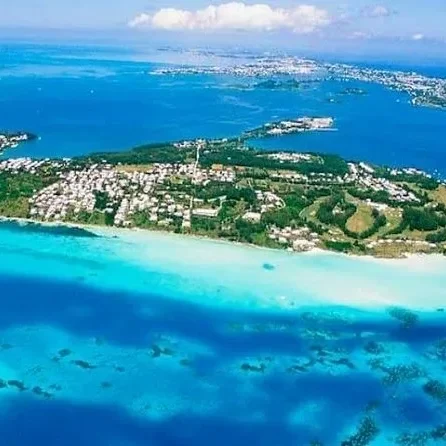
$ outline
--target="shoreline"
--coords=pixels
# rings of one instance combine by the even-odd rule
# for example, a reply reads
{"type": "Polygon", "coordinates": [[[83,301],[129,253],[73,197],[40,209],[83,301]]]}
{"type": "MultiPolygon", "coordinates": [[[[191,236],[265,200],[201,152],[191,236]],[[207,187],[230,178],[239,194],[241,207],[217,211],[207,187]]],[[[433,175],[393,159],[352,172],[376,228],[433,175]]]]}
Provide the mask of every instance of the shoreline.
{"type": "Polygon", "coordinates": [[[221,244],[230,247],[236,247],[254,249],[274,253],[280,253],[292,256],[311,256],[324,255],[342,258],[349,258],[357,260],[379,262],[397,264],[417,263],[427,259],[446,260],[445,256],[439,253],[408,253],[402,257],[394,257],[390,258],[374,256],[369,254],[363,255],[333,251],[317,247],[311,249],[307,251],[290,251],[286,249],[279,249],[256,245],[247,243],[232,241],[195,234],[180,234],[161,229],[157,230],[136,227],[132,228],[121,228],[113,226],[103,226],[71,222],[45,222],[28,218],[0,216],[0,223],[5,222],[15,223],[20,226],[35,225],[42,227],[56,228],[59,227],[64,228],[81,229],[89,232],[97,236],[109,236],[113,238],[123,235],[139,234],[140,235],[158,235],[171,237],[179,239],[188,240],[204,241],[221,244]]]}
{"type": "MultiPolygon", "coordinates": [[[[35,221],[0,218],[0,222],[11,223],[9,227],[5,225],[3,235],[7,248],[9,239],[15,248],[33,243],[34,234],[26,230],[26,225],[73,228],[91,231],[96,237],[88,238],[71,236],[69,230],[58,237],[42,229],[30,262],[42,265],[46,262],[55,266],[60,257],[66,255],[66,248],[72,246],[74,256],[67,256],[67,269],[59,279],[77,282],[82,276],[82,282],[102,290],[120,290],[145,296],[150,278],[154,279],[149,292],[174,300],[189,301],[202,305],[230,308],[254,308],[259,311],[290,311],[317,308],[336,311],[348,308],[369,313],[383,313],[392,308],[399,308],[431,314],[435,317],[444,313],[444,296],[446,259],[442,256],[427,256],[414,255],[403,260],[381,259],[348,255],[319,250],[301,254],[200,237],[191,237],[159,231],[138,230],[134,231],[124,228],[95,227],[90,225],[58,224],[52,222],[45,225],[35,221]],[[90,275],[90,261],[98,262],[105,267],[90,275]],[[54,247],[57,258],[45,256],[54,247]]],[[[10,267],[7,259],[2,268],[7,271],[10,267]]],[[[20,262],[12,271],[22,271],[20,262]]],[[[36,274],[47,276],[38,267],[36,274]]]]}

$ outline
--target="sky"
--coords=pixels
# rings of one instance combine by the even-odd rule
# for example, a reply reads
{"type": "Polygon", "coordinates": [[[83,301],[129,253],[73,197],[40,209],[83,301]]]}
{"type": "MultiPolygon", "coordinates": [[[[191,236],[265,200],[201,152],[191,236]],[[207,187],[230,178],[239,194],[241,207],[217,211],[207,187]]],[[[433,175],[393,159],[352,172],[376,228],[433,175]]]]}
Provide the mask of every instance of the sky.
{"type": "Polygon", "coordinates": [[[190,0],[35,0],[0,0],[8,5],[0,11],[0,38],[9,33],[16,36],[25,35],[31,30],[43,33],[56,30],[66,32],[77,30],[97,36],[102,34],[131,35],[143,40],[160,39],[164,36],[167,41],[192,41],[196,44],[220,41],[239,43],[255,41],[269,43],[276,46],[328,47],[347,48],[385,48],[392,44],[408,53],[428,47],[439,53],[446,50],[446,0],[349,0],[296,0],[238,0],[234,1],[190,0]]]}

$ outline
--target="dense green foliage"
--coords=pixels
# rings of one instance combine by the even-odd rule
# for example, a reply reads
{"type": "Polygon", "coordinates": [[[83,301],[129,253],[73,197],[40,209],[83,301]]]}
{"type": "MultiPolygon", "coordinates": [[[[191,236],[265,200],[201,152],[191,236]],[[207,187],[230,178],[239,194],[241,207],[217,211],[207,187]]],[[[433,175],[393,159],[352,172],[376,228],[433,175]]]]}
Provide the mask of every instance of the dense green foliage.
{"type": "Polygon", "coordinates": [[[280,209],[272,210],[267,212],[262,215],[262,222],[267,225],[274,226],[281,228],[284,228],[288,226],[294,226],[299,225],[300,220],[299,215],[300,212],[295,209],[297,208],[285,207],[280,209]]]}
{"type": "Polygon", "coordinates": [[[226,198],[228,200],[233,200],[238,201],[242,200],[247,203],[250,204],[254,204],[256,201],[256,196],[255,191],[249,188],[238,188],[232,187],[227,191],[226,198]]]}
{"type": "Polygon", "coordinates": [[[391,197],[388,192],[384,191],[376,191],[369,189],[367,190],[359,188],[353,187],[348,188],[348,193],[354,197],[363,200],[369,199],[374,202],[378,203],[382,203],[386,204],[390,206],[395,206],[399,204],[394,201],[391,197]]]}
{"type": "Polygon", "coordinates": [[[50,175],[35,175],[28,173],[11,174],[4,172],[0,172],[0,214],[9,217],[28,217],[29,207],[28,199],[32,197],[37,191],[56,181],[54,177],[50,175]]]}
{"type": "Polygon", "coordinates": [[[103,192],[95,191],[95,208],[99,210],[104,210],[108,207],[107,206],[109,200],[109,197],[107,193],[103,192]]]}
{"type": "Polygon", "coordinates": [[[129,165],[149,164],[158,162],[169,163],[179,163],[184,162],[190,158],[194,159],[195,151],[191,149],[179,149],[168,143],[165,144],[157,144],[141,146],[129,151],[119,152],[111,152],[97,153],[85,158],[78,159],[78,161],[82,162],[86,161],[99,163],[105,161],[111,164],[131,164],[129,165]]]}
{"type": "Polygon", "coordinates": [[[348,173],[348,166],[346,162],[338,156],[329,154],[327,155],[319,155],[315,156],[313,161],[295,163],[291,162],[282,162],[263,156],[259,156],[259,152],[253,149],[245,149],[229,148],[225,150],[213,151],[208,151],[203,154],[200,160],[201,164],[206,167],[210,167],[214,164],[241,166],[265,169],[278,169],[295,171],[302,174],[319,173],[330,173],[336,175],[343,175],[348,173]]]}
{"type": "Polygon", "coordinates": [[[330,241],[330,240],[325,242],[325,245],[328,249],[339,252],[349,252],[352,250],[353,246],[351,242],[335,241],[330,241]]]}
{"type": "Polygon", "coordinates": [[[439,231],[431,234],[428,234],[426,237],[426,241],[430,242],[431,243],[439,243],[446,242],[446,229],[443,229],[439,231]]]}
{"type": "Polygon", "coordinates": [[[356,205],[345,200],[344,194],[340,193],[336,193],[326,200],[320,205],[316,215],[319,221],[327,225],[337,226],[345,231],[345,227],[348,220],[356,211],[356,205]]]}
{"type": "Polygon", "coordinates": [[[403,219],[406,223],[410,230],[429,231],[437,230],[439,226],[446,226],[446,221],[444,217],[436,213],[435,211],[426,209],[406,207],[403,212],[403,219]]]}

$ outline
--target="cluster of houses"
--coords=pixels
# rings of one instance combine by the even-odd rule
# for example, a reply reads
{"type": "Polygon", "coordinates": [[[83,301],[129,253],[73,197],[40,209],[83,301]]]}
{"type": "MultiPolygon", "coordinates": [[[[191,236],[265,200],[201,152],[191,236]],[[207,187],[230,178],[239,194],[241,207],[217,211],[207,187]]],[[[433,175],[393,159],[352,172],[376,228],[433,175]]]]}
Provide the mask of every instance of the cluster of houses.
{"type": "Polygon", "coordinates": [[[229,142],[228,138],[222,138],[220,139],[200,139],[186,140],[180,141],[173,143],[173,146],[179,149],[196,149],[200,150],[203,149],[209,145],[221,144],[229,142]]]}
{"type": "Polygon", "coordinates": [[[333,127],[334,121],[332,117],[324,117],[320,118],[316,117],[303,117],[293,120],[286,120],[274,123],[266,124],[264,127],[265,134],[270,136],[303,132],[310,131],[315,131],[328,129],[333,127]]]}
{"type": "MultiPolygon", "coordinates": [[[[202,169],[193,164],[181,164],[159,163],[144,171],[127,171],[123,169],[118,169],[106,164],[95,164],[81,170],[72,169],[61,173],[59,181],[43,189],[30,199],[31,211],[31,216],[46,220],[64,220],[70,215],[78,215],[82,212],[91,213],[95,210],[114,215],[114,225],[119,226],[132,226],[132,217],[135,213],[145,211],[149,216],[149,221],[162,225],[169,225],[173,218],[179,218],[183,220],[183,227],[190,227],[191,213],[193,202],[191,196],[185,193],[169,193],[169,182],[174,178],[190,180],[193,184],[206,185],[211,181],[230,183],[235,181],[235,173],[232,168],[217,167],[212,169],[202,169]],[[102,202],[98,209],[99,194],[102,194],[102,202]]],[[[28,161],[21,164],[30,168],[34,165],[28,161]]],[[[36,164],[33,168],[41,167],[43,164],[36,164]]],[[[18,161],[9,161],[10,164],[18,161]]]]}
{"type": "Polygon", "coordinates": [[[333,185],[342,185],[353,184],[353,180],[347,176],[344,177],[330,173],[318,173],[312,172],[308,175],[302,174],[296,172],[282,171],[276,171],[270,174],[270,178],[274,180],[282,181],[284,180],[291,183],[300,184],[307,184],[324,186],[333,185]]]}
{"type": "Polygon", "coordinates": [[[282,198],[272,192],[268,191],[264,191],[256,190],[256,197],[259,207],[259,211],[249,211],[245,213],[242,217],[244,220],[252,222],[257,223],[261,221],[262,214],[266,212],[271,211],[275,209],[281,208],[285,206],[285,204],[282,198]]]}
{"type": "Polygon", "coordinates": [[[268,235],[270,239],[287,246],[292,250],[300,252],[312,250],[317,247],[320,241],[318,234],[313,232],[307,227],[293,228],[289,227],[281,228],[273,227],[268,230],[268,235]]]}
{"type": "Polygon", "coordinates": [[[348,163],[350,173],[346,178],[349,182],[353,182],[366,189],[376,191],[374,192],[385,191],[389,195],[392,200],[402,203],[409,202],[419,202],[419,199],[413,192],[409,191],[385,178],[377,177],[373,175],[375,171],[372,167],[364,163],[355,164],[353,163],[348,163]]]}
{"type": "Polygon", "coordinates": [[[112,169],[96,165],[80,171],[71,170],[61,175],[61,180],[41,190],[29,200],[31,209],[30,212],[31,217],[35,217],[46,220],[64,220],[72,211],[74,215],[78,214],[82,211],[93,212],[96,202],[96,198],[95,191],[110,192],[110,201],[122,194],[123,194],[117,175],[112,169]]]}
{"type": "Polygon", "coordinates": [[[389,171],[390,175],[394,176],[403,175],[414,175],[423,176],[427,178],[432,178],[432,175],[428,174],[425,172],[421,170],[414,168],[404,168],[400,169],[392,168],[394,169],[389,169],[389,171]]]}
{"type": "Polygon", "coordinates": [[[280,208],[285,206],[283,199],[273,192],[256,190],[255,192],[257,200],[260,204],[260,212],[263,213],[273,210],[277,208],[280,208]]]}
{"type": "Polygon", "coordinates": [[[166,191],[153,192],[153,196],[147,193],[139,193],[130,197],[124,197],[119,206],[114,219],[114,225],[119,226],[132,226],[132,216],[137,212],[147,212],[149,221],[160,226],[167,226],[171,224],[174,218],[178,218],[182,220],[183,227],[190,227],[190,196],[186,194],[173,195],[166,191]]]}
{"type": "Polygon", "coordinates": [[[394,71],[382,70],[370,68],[358,67],[342,64],[325,64],[325,68],[332,74],[339,78],[349,80],[353,79],[368,82],[376,82],[392,89],[408,93],[412,98],[412,103],[418,105],[434,105],[440,107],[446,107],[446,79],[425,76],[412,72],[394,71]]]}
{"type": "Polygon", "coordinates": [[[0,153],[4,150],[8,148],[13,148],[17,147],[20,143],[25,142],[31,139],[32,138],[30,134],[26,133],[15,133],[11,134],[7,133],[0,133],[0,153]]]}
{"type": "Polygon", "coordinates": [[[304,153],[286,152],[277,152],[266,155],[267,158],[275,160],[283,163],[287,162],[292,163],[309,162],[313,160],[316,156],[304,153]]]}
{"type": "Polygon", "coordinates": [[[49,164],[51,162],[48,160],[34,160],[30,158],[18,158],[16,159],[7,159],[0,162],[0,171],[3,171],[13,173],[26,172],[34,174],[41,168],[45,165],[49,164]]]}
{"type": "Polygon", "coordinates": [[[211,182],[230,183],[234,183],[236,180],[236,174],[234,169],[230,167],[224,167],[220,165],[215,165],[210,169],[196,168],[195,172],[192,179],[192,182],[197,185],[201,185],[205,186],[211,182]]]}
{"type": "Polygon", "coordinates": [[[233,65],[211,66],[181,67],[156,69],[151,73],[158,75],[171,75],[186,74],[193,75],[200,74],[225,75],[247,77],[268,77],[280,75],[290,76],[303,75],[314,75],[320,71],[320,66],[315,62],[310,60],[293,57],[283,57],[279,58],[261,58],[253,61],[247,64],[233,65]]]}
{"type": "Polygon", "coordinates": [[[203,139],[197,139],[195,140],[186,140],[178,142],[173,143],[173,146],[179,149],[201,149],[205,147],[207,143],[207,141],[203,139]]]}
{"type": "Polygon", "coordinates": [[[185,178],[190,179],[193,184],[205,186],[211,182],[230,183],[235,182],[236,178],[235,170],[231,167],[224,167],[220,165],[216,165],[209,169],[201,168],[194,164],[190,163],[186,164],[172,163],[155,163],[146,173],[156,178],[156,184],[163,184],[168,179],[174,177],[185,178]]]}

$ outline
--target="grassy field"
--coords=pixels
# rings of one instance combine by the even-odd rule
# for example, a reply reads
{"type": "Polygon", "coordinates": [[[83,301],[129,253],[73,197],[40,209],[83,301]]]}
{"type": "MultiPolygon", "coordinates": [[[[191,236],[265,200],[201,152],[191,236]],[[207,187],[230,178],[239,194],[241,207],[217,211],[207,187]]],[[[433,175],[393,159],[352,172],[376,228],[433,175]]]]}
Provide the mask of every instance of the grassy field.
{"type": "Polygon", "coordinates": [[[347,222],[346,226],[348,230],[356,233],[360,233],[370,228],[374,221],[372,213],[372,209],[368,206],[363,204],[359,204],[355,213],[347,222]]]}
{"type": "Polygon", "coordinates": [[[301,217],[317,223],[319,223],[319,222],[316,217],[317,212],[321,203],[325,200],[325,198],[321,198],[317,200],[316,200],[313,204],[304,209],[303,210],[300,215],[301,217]]]}
{"type": "Polygon", "coordinates": [[[399,258],[404,256],[408,254],[424,254],[432,252],[428,247],[424,246],[413,245],[406,243],[402,243],[398,244],[394,243],[392,244],[383,244],[378,246],[373,249],[373,255],[377,257],[384,258],[399,258]]]}
{"type": "Polygon", "coordinates": [[[435,189],[437,190],[431,192],[431,198],[440,203],[442,203],[446,205],[446,186],[442,185],[435,189]]]}
{"type": "MultiPolygon", "coordinates": [[[[386,215],[387,222],[386,226],[380,229],[376,235],[380,237],[385,235],[390,231],[393,229],[398,227],[401,222],[402,218],[402,212],[400,209],[396,209],[388,207],[384,212],[385,217],[386,215]]],[[[397,238],[397,236],[394,237],[397,238]]]]}
{"type": "Polygon", "coordinates": [[[116,170],[122,172],[126,172],[130,173],[137,172],[145,172],[153,167],[153,165],[152,164],[148,164],[134,165],[129,164],[127,165],[120,165],[115,167],[116,170]]]}

